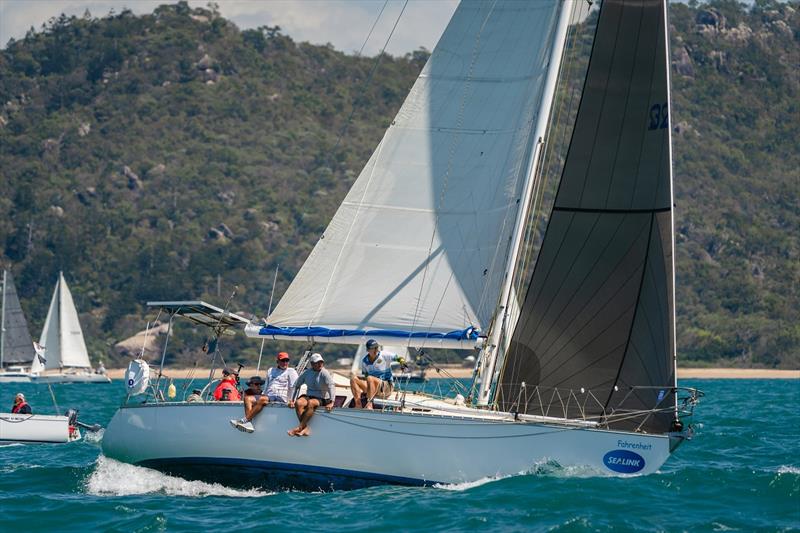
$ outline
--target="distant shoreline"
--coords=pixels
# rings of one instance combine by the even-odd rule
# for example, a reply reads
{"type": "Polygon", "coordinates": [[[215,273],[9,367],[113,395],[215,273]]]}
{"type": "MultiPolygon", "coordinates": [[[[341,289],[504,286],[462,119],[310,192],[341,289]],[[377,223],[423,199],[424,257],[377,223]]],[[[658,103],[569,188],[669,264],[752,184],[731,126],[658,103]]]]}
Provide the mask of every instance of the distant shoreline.
{"type": "MultiPolygon", "coordinates": [[[[800,370],[752,369],[730,368],[678,368],[678,379],[800,379],[800,370]]],[[[438,377],[467,378],[472,376],[472,367],[452,367],[442,366],[440,374],[433,370],[428,371],[428,377],[432,379],[438,377]]],[[[202,369],[178,368],[166,367],[163,374],[168,378],[181,379],[186,378],[192,370],[196,379],[202,379],[208,376],[210,370],[206,368],[202,369]]],[[[112,379],[123,379],[125,371],[123,368],[107,369],[108,376],[112,379]]],[[[242,372],[243,377],[248,377],[256,372],[245,368],[242,372]]],[[[341,374],[348,374],[348,369],[331,369],[341,374]]],[[[157,367],[151,367],[151,376],[157,373],[157,367]]],[[[261,374],[267,369],[263,368],[261,374]]],[[[219,377],[219,371],[215,374],[219,377]]]]}

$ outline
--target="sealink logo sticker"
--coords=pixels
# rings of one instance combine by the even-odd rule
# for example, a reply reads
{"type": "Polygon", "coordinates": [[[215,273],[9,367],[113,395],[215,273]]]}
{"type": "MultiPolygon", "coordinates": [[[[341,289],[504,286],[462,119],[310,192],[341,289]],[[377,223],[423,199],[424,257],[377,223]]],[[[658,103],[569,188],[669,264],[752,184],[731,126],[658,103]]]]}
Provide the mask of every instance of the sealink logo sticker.
{"type": "Polygon", "coordinates": [[[636,453],[628,450],[614,450],[605,454],[603,461],[607,468],[616,472],[623,473],[633,473],[641,471],[645,465],[645,461],[643,457],[636,453]]]}

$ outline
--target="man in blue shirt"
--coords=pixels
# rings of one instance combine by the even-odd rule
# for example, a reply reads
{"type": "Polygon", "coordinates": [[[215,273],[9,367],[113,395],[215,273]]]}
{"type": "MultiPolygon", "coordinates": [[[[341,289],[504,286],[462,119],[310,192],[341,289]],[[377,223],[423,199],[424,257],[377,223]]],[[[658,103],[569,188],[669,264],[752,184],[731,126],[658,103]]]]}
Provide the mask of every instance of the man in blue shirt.
{"type": "Polygon", "coordinates": [[[366,409],[373,409],[372,401],[376,396],[380,398],[388,398],[393,390],[393,378],[390,364],[394,361],[398,361],[402,365],[406,364],[404,359],[396,354],[380,350],[377,340],[371,339],[366,342],[367,354],[361,361],[361,368],[362,376],[352,376],[350,382],[351,389],[355,402],[355,407],[361,408],[361,394],[366,394],[366,409]]]}

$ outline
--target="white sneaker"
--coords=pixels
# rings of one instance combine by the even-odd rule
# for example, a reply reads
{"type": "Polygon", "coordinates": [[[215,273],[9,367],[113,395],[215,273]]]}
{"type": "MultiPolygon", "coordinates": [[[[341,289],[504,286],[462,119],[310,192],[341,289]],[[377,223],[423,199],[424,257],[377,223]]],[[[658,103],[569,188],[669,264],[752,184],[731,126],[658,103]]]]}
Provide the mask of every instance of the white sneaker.
{"type": "Polygon", "coordinates": [[[254,427],[251,421],[248,421],[244,419],[238,420],[230,420],[230,424],[238,430],[243,432],[250,433],[254,433],[254,427]]]}

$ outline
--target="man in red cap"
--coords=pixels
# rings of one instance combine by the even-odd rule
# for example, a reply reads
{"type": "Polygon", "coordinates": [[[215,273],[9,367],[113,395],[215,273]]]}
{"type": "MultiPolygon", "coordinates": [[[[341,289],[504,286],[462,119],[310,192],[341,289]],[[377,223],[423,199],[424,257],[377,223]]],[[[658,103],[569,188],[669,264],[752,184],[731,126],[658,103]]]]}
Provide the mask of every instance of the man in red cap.
{"type": "Polygon", "coordinates": [[[267,372],[265,392],[269,402],[278,402],[284,404],[288,402],[288,392],[294,385],[298,378],[297,370],[289,367],[290,357],[287,352],[279,352],[276,357],[276,362],[277,366],[269,368],[267,372]]]}

